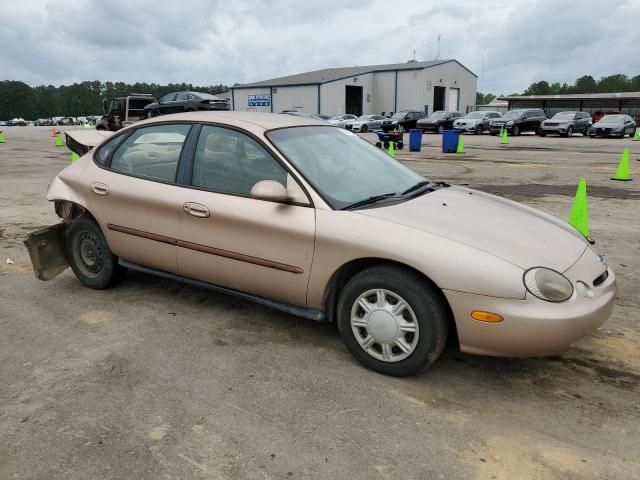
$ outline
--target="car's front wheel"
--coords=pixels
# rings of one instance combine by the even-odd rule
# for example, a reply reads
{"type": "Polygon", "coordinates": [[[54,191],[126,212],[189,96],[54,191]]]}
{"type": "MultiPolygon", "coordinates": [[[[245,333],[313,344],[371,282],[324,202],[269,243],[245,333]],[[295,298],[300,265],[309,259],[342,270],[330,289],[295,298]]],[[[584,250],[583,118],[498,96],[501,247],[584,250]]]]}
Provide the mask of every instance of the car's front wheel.
{"type": "Polygon", "coordinates": [[[368,132],[368,126],[365,124],[363,124],[360,129],[361,133],[365,133],[368,132]]]}
{"type": "Polygon", "coordinates": [[[146,118],[151,119],[149,118],[153,118],[153,114],[152,110],[147,110],[147,113],[146,118]]]}
{"type": "Polygon", "coordinates": [[[518,126],[513,126],[512,129],[512,136],[519,136],[520,134],[520,130],[518,126]]]}
{"type": "Polygon", "coordinates": [[[105,238],[98,224],[86,214],[72,221],[66,229],[66,254],[68,262],[77,277],[85,286],[96,289],[105,289],[123,277],[126,269],[118,264],[117,257],[110,251],[105,238]]]}
{"type": "Polygon", "coordinates": [[[338,306],[338,325],[343,340],[350,351],[363,365],[378,372],[394,376],[406,376],[415,374],[428,367],[438,358],[445,346],[448,330],[448,310],[440,292],[433,285],[416,273],[396,267],[378,266],[364,270],[352,278],[343,289],[338,306]]]}
{"type": "Polygon", "coordinates": [[[444,130],[444,129],[443,125],[439,125],[437,128],[437,132],[440,134],[442,134],[444,130]]]}

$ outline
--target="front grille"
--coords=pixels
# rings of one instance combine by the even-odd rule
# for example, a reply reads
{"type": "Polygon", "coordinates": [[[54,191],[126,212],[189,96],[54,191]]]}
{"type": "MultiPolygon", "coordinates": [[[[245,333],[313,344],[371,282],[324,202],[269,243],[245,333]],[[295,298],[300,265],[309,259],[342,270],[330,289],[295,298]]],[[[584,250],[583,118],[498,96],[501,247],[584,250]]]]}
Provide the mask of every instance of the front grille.
{"type": "Polygon", "coordinates": [[[544,126],[558,126],[558,123],[553,123],[554,122],[550,123],[545,123],[544,126]]]}
{"type": "Polygon", "coordinates": [[[605,282],[608,277],[609,274],[607,269],[605,272],[603,273],[595,279],[594,278],[593,285],[596,286],[596,287],[605,282]]]}

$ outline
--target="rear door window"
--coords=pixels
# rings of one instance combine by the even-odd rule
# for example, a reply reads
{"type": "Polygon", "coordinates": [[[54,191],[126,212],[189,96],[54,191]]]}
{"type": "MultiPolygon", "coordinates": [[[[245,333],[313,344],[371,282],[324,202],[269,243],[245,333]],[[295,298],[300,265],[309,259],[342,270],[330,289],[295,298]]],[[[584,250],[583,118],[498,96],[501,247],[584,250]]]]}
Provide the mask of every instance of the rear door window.
{"type": "Polygon", "coordinates": [[[111,169],[123,173],[168,182],[174,182],[182,148],[191,128],[190,124],[175,124],[173,125],[158,125],[140,128],[131,134],[116,150],[111,161],[111,169]]]}

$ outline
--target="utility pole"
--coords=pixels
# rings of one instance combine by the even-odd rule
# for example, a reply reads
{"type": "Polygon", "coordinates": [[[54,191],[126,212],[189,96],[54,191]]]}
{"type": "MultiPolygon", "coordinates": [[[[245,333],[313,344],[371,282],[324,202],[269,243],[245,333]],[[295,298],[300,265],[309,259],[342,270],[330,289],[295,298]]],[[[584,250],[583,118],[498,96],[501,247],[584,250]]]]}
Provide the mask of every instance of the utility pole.
{"type": "Polygon", "coordinates": [[[440,48],[441,38],[441,34],[438,34],[437,45],[437,55],[435,60],[437,61],[440,60],[440,48]]]}

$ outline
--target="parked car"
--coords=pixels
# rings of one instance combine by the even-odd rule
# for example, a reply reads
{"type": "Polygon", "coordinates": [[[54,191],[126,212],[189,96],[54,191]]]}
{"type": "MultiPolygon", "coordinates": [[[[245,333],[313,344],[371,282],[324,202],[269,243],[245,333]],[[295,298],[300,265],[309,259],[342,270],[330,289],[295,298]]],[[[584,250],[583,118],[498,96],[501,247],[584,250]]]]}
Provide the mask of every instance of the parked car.
{"type": "Polygon", "coordinates": [[[0,121],[0,126],[7,126],[7,122],[5,121],[0,121]]]}
{"type": "Polygon", "coordinates": [[[22,118],[13,118],[7,122],[7,126],[27,126],[27,122],[22,118]]]}
{"type": "Polygon", "coordinates": [[[596,123],[602,119],[605,115],[612,115],[623,114],[621,113],[623,112],[611,110],[613,111],[604,111],[598,110],[592,113],[592,123],[596,123]]]}
{"type": "Polygon", "coordinates": [[[490,126],[490,131],[491,135],[497,135],[504,126],[508,134],[517,136],[524,132],[532,132],[539,133],[541,123],[547,118],[543,110],[539,109],[518,109],[511,110],[504,114],[501,118],[491,121],[490,126]]]}
{"type": "Polygon", "coordinates": [[[545,120],[540,125],[539,135],[544,136],[548,134],[558,134],[562,136],[571,137],[573,133],[580,133],[586,136],[592,124],[591,116],[586,112],[570,111],[556,113],[551,119],[545,120]]]}
{"type": "Polygon", "coordinates": [[[75,125],[76,122],[74,117],[64,117],[60,119],[55,123],[59,126],[68,126],[75,125]]]}
{"type": "Polygon", "coordinates": [[[53,125],[53,121],[49,118],[40,118],[35,120],[35,126],[51,126],[53,125]]]}
{"type": "Polygon", "coordinates": [[[151,103],[145,107],[146,118],[173,113],[204,110],[229,110],[229,105],[227,101],[216,96],[207,93],[195,92],[175,92],[166,95],[156,102],[151,103]]]}
{"type": "Polygon", "coordinates": [[[397,112],[388,119],[383,121],[382,126],[383,133],[398,129],[402,131],[406,131],[417,128],[416,125],[418,121],[426,116],[425,111],[411,110],[405,110],[397,112]]]}
{"type": "Polygon", "coordinates": [[[333,125],[344,128],[347,122],[354,121],[359,118],[354,115],[349,114],[346,114],[342,115],[337,115],[332,117],[327,121],[333,125]]]}
{"type": "Polygon", "coordinates": [[[93,289],[104,289],[123,277],[128,268],[233,295],[310,319],[336,321],[342,338],[353,355],[367,367],[389,375],[411,375],[429,366],[441,353],[450,334],[465,352],[502,356],[537,356],[557,354],[602,324],[611,312],[616,291],[615,275],[591,244],[574,228],[553,216],[493,195],[426,179],[349,131],[338,129],[316,119],[253,112],[221,113],[215,117],[195,112],[139,122],[109,136],[51,180],[46,195],[63,221],[30,234],[26,243],[38,279],[49,280],[70,265],[80,282],[93,289]]]}
{"type": "Polygon", "coordinates": [[[462,131],[463,132],[471,132],[475,134],[481,134],[489,130],[491,120],[499,118],[503,115],[495,111],[476,111],[469,113],[463,117],[455,120],[453,123],[453,129],[462,131]]]}
{"type": "Polygon", "coordinates": [[[454,121],[462,117],[462,112],[435,111],[427,118],[423,118],[417,122],[417,128],[422,129],[423,132],[434,132],[441,133],[445,130],[449,130],[453,128],[454,121]]]}
{"type": "Polygon", "coordinates": [[[630,115],[620,114],[615,115],[606,115],[598,122],[592,125],[589,131],[589,135],[592,139],[598,136],[606,137],[611,136],[618,136],[623,139],[626,134],[632,135],[635,131],[636,123],[630,115]]]}
{"type": "Polygon", "coordinates": [[[346,123],[345,126],[346,129],[360,132],[364,133],[373,130],[380,129],[382,125],[382,122],[386,120],[386,117],[379,115],[362,115],[355,120],[346,123]]]}
{"type": "Polygon", "coordinates": [[[103,99],[103,108],[104,114],[96,123],[96,129],[100,130],[117,131],[143,119],[147,116],[146,106],[156,102],[156,99],[150,94],[139,93],[126,96],[113,98],[109,100],[103,99]]]}

